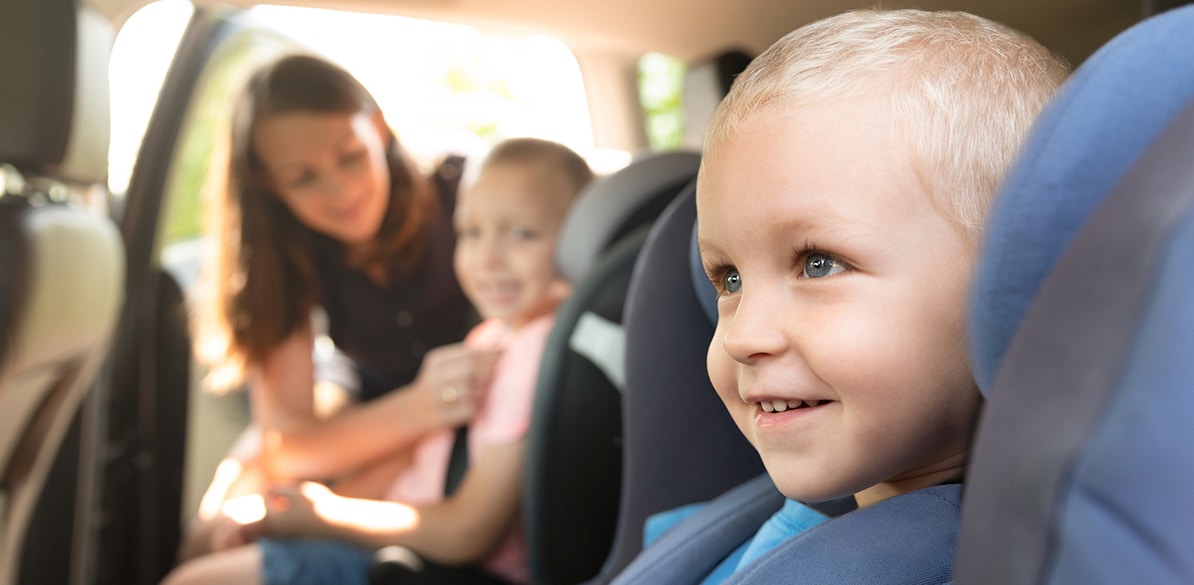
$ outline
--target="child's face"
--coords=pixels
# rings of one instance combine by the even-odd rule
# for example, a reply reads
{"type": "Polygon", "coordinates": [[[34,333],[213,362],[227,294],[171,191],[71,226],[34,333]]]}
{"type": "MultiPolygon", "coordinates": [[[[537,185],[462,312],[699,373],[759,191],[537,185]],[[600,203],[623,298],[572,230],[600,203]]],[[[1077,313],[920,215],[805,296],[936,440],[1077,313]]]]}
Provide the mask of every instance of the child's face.
{"type": "Polygon", "coordinates": [[[455,269],[463,290],[483,317],[502,319],[515,328],[553,310],[565,289],[555,270],[554,257],[558,236],[568,201],[563,187],[524,166],[500,163],[486,167],[470,190],[462,191],[456,207],[455,224],[458,237],[455,254],[455,269]]]}
{"type": "Polygon", "coordinates": [[[715,387],[740,429],[757,449],[781,492],[792,498],[815,501],[855,494],[861,505],[956,477],[964,466],[972,427],[981,403],[965,357],[963,316],[972,260],[964,235],[932,206],[882,108],[839,104],[791,114],[769,109],[756,113],[705,160],[697,197],[701,255],[719,292],[719,322],[708,353],[708,369],[715,387]]]}
{"type": "Polygon", "coordinates": [[[293,111],[265,116],[254,127],[252,147],[265,168],[271,185],[294,215],[308,227],[350,245],[366,244],[376,236],[387,208],[390,192],[390,177],[385,155],[384,122],[380,117],[361,113],[354,115],[293,111]]]}

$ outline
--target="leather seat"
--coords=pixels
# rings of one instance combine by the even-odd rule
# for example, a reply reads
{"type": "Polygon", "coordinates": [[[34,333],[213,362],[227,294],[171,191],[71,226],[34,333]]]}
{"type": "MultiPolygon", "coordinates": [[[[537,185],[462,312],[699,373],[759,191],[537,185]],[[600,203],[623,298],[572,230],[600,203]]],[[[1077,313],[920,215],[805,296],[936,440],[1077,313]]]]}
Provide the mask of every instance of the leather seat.
{"type": "MultiPolygon", "coordinates": [[[[22,581],[27,534],[54,461],[103,365],[121,305],[124,279],[124,251],[118,231],[109,218],[71,204],[70,192],[103,182],[106,176],[108,123],[107,58],[112,36],[104,19],[68,0],[16,0],[6,3],[0,54],[6,55],[4,91],[0,100],[0,162],[9,164],[0,201],[3,288],[0,355],[0,585],[22,581]]],[[[75,514],[72,501],[61,504],[60,514],[75,514]]],[[[84,472],[79,481],[94,479],[84,472]]]]}

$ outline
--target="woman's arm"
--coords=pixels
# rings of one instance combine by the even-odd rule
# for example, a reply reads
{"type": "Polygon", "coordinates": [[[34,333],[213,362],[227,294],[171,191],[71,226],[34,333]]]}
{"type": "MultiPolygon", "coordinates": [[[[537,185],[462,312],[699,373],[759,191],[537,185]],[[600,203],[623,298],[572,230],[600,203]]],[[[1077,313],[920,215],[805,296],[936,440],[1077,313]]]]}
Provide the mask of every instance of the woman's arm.
{"type": "Polygon", "coordinates": [[[254,422],[263,430],[263,460],[266,472],[275,482],[338,477],[366,466],[407,447],[430,431],[467,422],[474,416],[480,398],[478,390],[491,373],[498,352],[470,348],[458,343],[429,351],[414,382],[367,403],[348,405],[333,415],[322,419],[316,415],[314,399],[314,367],[311,355],[314,339],[311,331],[306,329],[292,335],[275,349],[251,378],[250,387],[254,422]],[[446,402],[444,398],[447,388],[453,400],[446,402]]]}
{"type": "Polygon", "coordinates": [[[524,445],[520,442],[487,446],[471,466],[454,496],[438,504],[426,506],[412,506],[400,503],[342,497],[317,484],[307,483],[296,489],[278,490],[270,500],[268,513],[260,528],[265,534],[300,537],[329,537],[347,540],[372,548],[393,545],[404,546],[435,562],[453,565],[479,562],[496,547],[518,514],[524,445]]]}

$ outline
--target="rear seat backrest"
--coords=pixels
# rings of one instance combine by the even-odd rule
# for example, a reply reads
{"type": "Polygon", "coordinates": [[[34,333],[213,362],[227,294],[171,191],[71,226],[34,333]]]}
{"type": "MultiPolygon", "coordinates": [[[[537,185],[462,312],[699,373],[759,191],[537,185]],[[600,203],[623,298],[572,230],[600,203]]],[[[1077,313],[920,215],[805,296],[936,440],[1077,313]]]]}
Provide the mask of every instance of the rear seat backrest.
{"type": "Polygon", "coordinates": [[[17,186],[6,180],[6,193],[0,195],[4,237],[12,240],[0,270],[9,280],[13,270],[20,270],[19,280],[5,281],[4,302],[12,317],[1,324],[8,349],[0,358],[0,585],[16,583],[29,523],[54,458],[104,358],[119,311],[124,280],[124,254],[119,234],[110,220],[90,212],[50,201],[47,191],[56,191],[64,184],[102,183],[106,175],[108,124],[107,60],[112,34],[103,18],[69,0],[13,0],[6,2],[0,26],[0,55],[6,56],[4,90],[0,98],[0,163],[11,164],[27,183],[17,186]]]}
{"type": "Polygon", "coordinates": [[[1194,6],[1156,16],[1122,33],[1085,62],[1042,116],[996,202],[972,301],[973,364],[988,401],[969,472],[955,574],[957,584],[1007,584],[1194,583],[1194,449],[1189,430],[1194,427],[1194,256],[1194,39],[1194,6]]]}

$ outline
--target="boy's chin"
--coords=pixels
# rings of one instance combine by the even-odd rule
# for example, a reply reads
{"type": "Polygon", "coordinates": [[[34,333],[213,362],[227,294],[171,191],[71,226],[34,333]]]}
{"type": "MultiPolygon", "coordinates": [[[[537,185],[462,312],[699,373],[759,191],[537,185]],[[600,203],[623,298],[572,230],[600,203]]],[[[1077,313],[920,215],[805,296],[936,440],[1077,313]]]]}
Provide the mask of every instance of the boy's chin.
{"type": "Polygon", "coordinates": [[[825,502],[854,496],[861,488],[839,481],[832,481],[832,470],[814,469],[808,466],[794,466],[790,462],[778,461],[779,457],[769,457],[763,454],[762,459],[767,471],[779,492],[789,499],[807,503],[825,502]]]}

